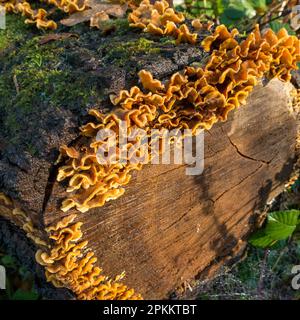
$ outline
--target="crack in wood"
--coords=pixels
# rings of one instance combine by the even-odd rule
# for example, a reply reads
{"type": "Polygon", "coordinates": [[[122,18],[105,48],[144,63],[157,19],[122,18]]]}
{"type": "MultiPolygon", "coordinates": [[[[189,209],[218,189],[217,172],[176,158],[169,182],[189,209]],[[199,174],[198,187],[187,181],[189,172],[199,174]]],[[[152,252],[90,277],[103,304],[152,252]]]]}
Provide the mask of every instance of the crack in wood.
{"type": "Polygon", "coordinates": [[[253,157],[247,155],[241,152],[238,147],[232,140],[228,134],[224,131],[223,127],[221,127],[222,132],[225,134],[230,143],[235,149],[240,156],[247,159],[252,161],[264,163],[264,164],[269,165],[272,161],[274,158],[274,156],[271,160],[267,161],[262,159],[257,159],[253,157]]]}
{"type": "MultiPolygon", "coordinates": [[[[255,174],[258,170],[262,168],[262,167],[265,163],[264,162],[252,172],[245,177],[241,180],[240,181],[240,182],[232,187],[230,187],[230,188],[226,190],[218,196],[215,200],[210,198],[209,201],[210,199],[213,203],[213,207],[214,206],[216,202],[222,198],[226,193],[235,188],[241,184],[250,177],[255,174]]],[[[259,162],[258,160],[257,162],[259,162]]]]}

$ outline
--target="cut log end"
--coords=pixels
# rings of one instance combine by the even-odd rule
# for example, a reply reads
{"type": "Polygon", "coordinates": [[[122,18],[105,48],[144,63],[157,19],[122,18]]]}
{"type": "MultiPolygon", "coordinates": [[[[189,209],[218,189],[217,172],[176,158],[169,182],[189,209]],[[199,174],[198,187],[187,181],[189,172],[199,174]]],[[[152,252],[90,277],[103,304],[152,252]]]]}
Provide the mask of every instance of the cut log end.
{"type": "MultiPolygon", "coordinates": [[[[207,278],[212,276],[224,262],[235,258],[255,225],[257,211],[262,210],[268,201],[282,191],[293,169],[295,161],[295,146],[297,134],[297,121],[290,107],[292,85],[273,80],[265,86],[261,84],[255,88],[246,105],[231,113],[227,122],[218,124],[205,134],[205,161],[204,172],[197,176],[187,176],[185,165],[146,165],[142,172],[135,173],[123,196],[117,200],[111,201],[101,208],[91,210],[78,216],[78,220],[83,222],[84,237],[98,258],[99,263],[106,273],[113,276],[126,271],[126,283],[148,299],[166,298],[174,289],[185,281],[194,277],[207,278]]],[[[64,191],[60,184],[55,184],[44,217],[46,226],[61,219],[61,213],[55,213],[55,209],[63,199],[64,191]]]]}

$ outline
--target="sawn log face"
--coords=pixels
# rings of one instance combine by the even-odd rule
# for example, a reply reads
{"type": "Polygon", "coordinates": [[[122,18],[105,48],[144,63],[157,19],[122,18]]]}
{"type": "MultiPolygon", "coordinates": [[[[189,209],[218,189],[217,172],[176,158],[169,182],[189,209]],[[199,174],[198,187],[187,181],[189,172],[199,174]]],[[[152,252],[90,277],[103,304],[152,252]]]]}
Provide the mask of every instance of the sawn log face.
{"type": "MultiPolygon", "coordinates": [[[[253,227],[255,220],[256,210],[263,208],[268,201],[281,191],[293,168],[297,130],[296,118],[289,109],[289,92],[291,85],[282,83],[278,80],[272,80],[267,86],[257,85],[246,105],[231,113],[227,122],[218,124],[205,134],[205,165],[203,174],[196,176],[186,176],[185,165],[148,165],[140,172],[135,173],[123,196],[117,200],[109,202],[103,207],[79,215],[78,220],[83,222],[84,238],[88,240],[106,274],[114,276],[125,270],[127,275],[125,282],[143,294],[145,298],[166,298],[175,287],[198,275],[203,278],[210,277],[220,264],[237,254],[253,227]]],[[[55,184],[44,217],[46,225],[58,220],[64,215],[57,211],[57,207],[65,195],[63,185],[55,184]]]]}

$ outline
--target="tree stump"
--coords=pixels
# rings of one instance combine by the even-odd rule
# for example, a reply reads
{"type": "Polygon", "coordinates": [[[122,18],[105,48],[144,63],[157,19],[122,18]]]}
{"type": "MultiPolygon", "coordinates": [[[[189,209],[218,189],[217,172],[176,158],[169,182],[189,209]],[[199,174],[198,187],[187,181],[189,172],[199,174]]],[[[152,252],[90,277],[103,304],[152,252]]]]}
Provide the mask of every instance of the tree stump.
{"type": "MultiPolygon", "coordinates": [[[[148,299],[166,298],[185,281],[196,277],[208,279],[224,264],[237,257],[255,226],[258,211],[263,209],[267,202],[280,192],[291,175],[296,158],[295,147],[297,135],[296,113],[292,110],[290,92],[293,86],[275,79],[267,83],[261,83],[255,87],[246,105],[231,113],[227,121],[216,125],[205,133],[205,161],[204,172],[197,176],[186,176],[186,165],[146,165],[141,172],[136,172],[122,197],[101,207],[79,214],[77,220],[83,222],[84,239],[88,241],[106,275],[113,277],[125,271],[126,275],[124,282],[148,299]]],[[[42,232],[46,226],[59,221],[65,214],[58,208],[66,194],[64,186],[56,181],[57,167],[54,163],[58,155],[59,146],[76,140],[79,136],[78,127],[88,121],[87,111],[94,106],[104,110],[108,105],[108,95],[137,84],[137,72],[142,69],[150,70],[155,77],[162,80],[191,63],[205,64],[208,56],[199,48],[184,44],[177,46],[171,41],[163,42],[153,36],[141,34],[131,30],[124,31],[124,21],[119,22],[108,36],[91,30],[85,26],[75,27],[71,30],[61,28],[58,33],[68,30],[69,36],[55,41],[47,39],[45,35],[24,26],[16,26],[16,17],[9,17],[8,30],[15,30],[11,38],[0,52],[1,59],[0,66],[2,77],[0,81],[1,122],[0,137],[1,152],[0,163],[0,190],[9,196],[27,213],[42,232]]],[[[34,263],[35,246],[24,238],[23,232],[12,227],[7,220],[1,219],[0,242],[32,270],[38,269],[37,277],[43,279],[42,268],[34,263]],[[19,251],[20,242],[25,249],[19,251]]],[[[73,296],[65,290],[59,288],[60,297],[69,298],[73,296]]]]}

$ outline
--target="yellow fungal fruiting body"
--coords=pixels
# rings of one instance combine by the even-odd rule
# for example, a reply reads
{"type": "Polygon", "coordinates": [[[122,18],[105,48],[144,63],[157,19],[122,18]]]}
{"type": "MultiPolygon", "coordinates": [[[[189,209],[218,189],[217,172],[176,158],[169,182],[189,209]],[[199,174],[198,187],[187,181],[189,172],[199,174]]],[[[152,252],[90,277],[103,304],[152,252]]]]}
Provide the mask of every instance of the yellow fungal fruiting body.
{"type": "Polygon", "coordinates": [[[47,228],[46,230],[52,245],[50,250],[38,250],[36,254],[36,261],[45,268],[46,279],[51,282],[57,287],[64,287],[68,288],[74,292],[80,300],[136,300],[141,299],[141,295],[135,294],[134,290],[119,282],[120,276],[113,280],[103,275],[101,269],[95,265],[97,260],[93,253],[87,249],[88,242],[82,240],[81,222],[73,222],[76,218],[76,214],[71,214],[60,221],[55,225],[47,228]]]}
{"type": "Polygon", "coordinates": [[[292,107],[293,111],[297,114],[299,114],[300,110],[300,89],[293,89],[291,93],[292,101],[292,107]]]}
{"type": "MultiPolygon", "coordinates": [[[[75,147],[61,146],[59,158],[57,162],[61,164],[57,176],[57,181],[67,180],[69,196],[63,201],[61,209],[65,212],[72,209],[84,212],[94,208],[103,206],[106,202],[120,197],[124,192],[124,187],[129,183],[132,171],[141,169],[143,165],[151,160],[151,156],[144,150],[137,148],[141,135],[134,136],[130,142],[123,146],[118,144],[119,128],[121,121],[126,124],[124,129],[129,137],[136,129],[143,129],[149,138],[152,134],[151,130],[191,129],[194,135],[198,129],[209,129],[217,122],[226,120],[229,112],[245,103],[248,96],[259,79],[276,77],[283,81],[289,81],[291,77],[290,71],[297,68],[297,63],[300,59],[300,43],[297,37],[288,35],[284,28],[276,34],[270,30],[261,35],[258,25],[242,42],[237,41],[238,31],[234,29],[230,31],[222,24],[202,41],[202,47],[212,55],[204,68],[198,67],[186,66],[182,72],[176,72],[164,83],[154,78],[150,71],[140,70],[139,76],[142,87],[135,86],[128,90],[123,90],[116,96],[110,96],[113,106],[112,111],[105,114],[93,108],[88,113],[96,119],[81,127],[81,133],[88,142],[75,147]],[[112,147],[125,152],[125,159],[121,151],[111,162],[101,163],[97,156],[98,150],[109,151],[112,147]],[[96,136],[100,129],[110,129],[113,136],[103,139],[96,136]],[[143,163],[132,161],[136,155],[144,159],[143,163]]],[[[92,251],[88,250],[88,242],[82,240],[81,222],[75,222],[76,214],[72,214],[46,229],[48,241],[44,242],[35,228],[24,212],[14,206],[9,198],[0,192],[0,212],[21,227],[40,249],[36,253],[36,261],[45,267],[47,280],[52,282],[56,287],[66,287],[72,290],[79,299],[138,299],[142,297],[120,282],[121,275],[112,280],[102,275],[102,270],[96,266],[97,259],[92,251]]],[[[173,36],[178,44],[182,42],[197,44],[197,33],[191,33],[184,21],[184,15],[175,12],[164,0],[151,5],[148,0],[144,0],[128,17],[130,24],[152,34],[173,36]]],[[[7,11],[21,13],[27,17],[27,23],[36,23],[37,27],[53,29],[57,26],[46,18],[46,11],[32,10],[28,2],[14,0],[6,1],[0,0],[4,4],[7,11]]],[[[67,12],[82,11],[85,7],[85,1],[69,0],[46,0],[45,2],[67,12]]],[[[192,27],[197,31],[204,29],[210,30],[211,24],[204,25],[198,20],[193,20],[192,27]]]]}
{"type": "MultiPolygon", "coordinates": [[[[35,24],[38,29],[48,29],[53,30],[57,28],[57,24],[52,20],[48,20],[47,16],[48,14],[46,10],[40,8],[36,9],[31,8],[30,1],[22,0],[0,0],[0,5],[3,5],[6,11],[6,12],[20,14],[26,17],[25,24],[35,24]]],[[[75,12],[79,12],[83,11],[87,9],[87,0],[41,0],[49,5],[52,5],[60,10],[71,14],[75,12]]]]}
{"type": "MultiPolygon", "coordinates": [[[[136,8],[133,12],[129,14],[128,18],[131,27],[139,28],[149,33],[162,36],[171,36],[175,38],[177,44],[184,42],[195,44],[197,40],[197,33],[191,33],[187,25],[183,24],[185,18],[182,13],[176,13],[173,9],[169,7],[169,3],[165,0],[157,1],[152,5],[149,0],[143,0],[138,8],[136,8]]],[[[204,29],[203,25],[196,22],[193,24],[196,26],[195,30],[204,29]]]]}
{"type": "Polygon", "coordinates": [[[4,194],[5,193],[0,192],[0,216],[4,217],[4,218],[8,219],[25,232],[27,237],[31,239],[35,244],[41,247],[48,247],[47,242],[43,238],[42,232],[35,226],[32,221],[27,215],[24,211],[17,207],[9,197],[4,194]]]}
{"type": "Polygon", "coordinates": [[[68,288],[74,292],[78,299],[98,300],[138,300],[142,298],[141,295],[135,293],[134,290],[129,288],[119,281],[124,277],[124,274],[118,276],[114,279],[110,279],[106,276],[102,274],[102,270],[96,266],[97,259],[92,251],[88,249],[88,242],[81,240],[83,234],[81,230],[82,222],[73,222],[76,218],[76,214],[72,214],[65,217],[54,225],[45,229],[48,237],[48,241],[42,240],[42,231],[35,227],[31,220],[24,211],[15,206],[14,202],[8,197],[4,193],[0,192],[0,215],[8,219],[22,229],[26,234],[36,245],[39,248],[36,253],[36,261],[45,268],[46,279],[56,287],[63,287],[68,288]]]}
{"type": "Polygon", "coordinates": [[[197,31],[206,30],[210,30],[211,28],[214,24],[213,22],[207,22],[203,23],[198,19],[193,19],[191,23],[193,28],[195,28],[193,29],[197,31]]]}
{"type": "MultiPolygon", "coordinates": [[[[90,115],[94,116],[95,120],[81,127],[81,134],[90,138],[90,144],[77,149],[62,146],[60,159],[66,159],[64,165],[59,168],[58,181],[69,179],[69,186],[67,190],[71,195],[63,201],[61,210],[66,211],[74,207],[81,212],[85,212],[92,208],[103,206],[106,201],[120,197],[124,192],[124,187],[130,180],[132,170],[141,170],[142,163],[132,164],[130,156],[122,162],[104,165],[99,162],[96,155],[100,147],[107,150],[111,147],[120,148],[118,144],[113,146],[109,140],[96,140],[97,132],[101,129],[110,128],[118,138],[118,125],[120,121],[126,121],[126,129],[129,134],[134,129],[140,128],[150,134],[150,129],[191,129],[194,134],[198,128],[209,130],[217,121],[225,121],[229,112],[245,103],[248,96],[259,79],[265,76],[269,78],[277,77],[286,82],[290,79],[290,71],[297,68],[296,63],[300,60],[299,41],[296,36],[291,36],[283,29],[276,34],[271,30],[261,34],[258,27],[244,40],[240,44],[236,39],[239,32],[235,29],[230,32],[222,25],[217,27],[213,33],[202,41],[202,46],[208,51],[215,47],[205,67],[201,68],[187,67],[181,72],[176,73],[164,84],[154,78],[150,72],[142,70],[139,74],[143,89],[136,86],[127,91],[123,89],[117,97],[110,96],[115,108],[108,114],[103,114],[95,109],[90,110],[90,115]]],[[[151,157],[147,157],[143,163],[148,163],[151,157]]],[[[127,152],[132,145],[128,144],[125,148],[127,152]]]]}

